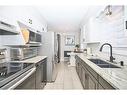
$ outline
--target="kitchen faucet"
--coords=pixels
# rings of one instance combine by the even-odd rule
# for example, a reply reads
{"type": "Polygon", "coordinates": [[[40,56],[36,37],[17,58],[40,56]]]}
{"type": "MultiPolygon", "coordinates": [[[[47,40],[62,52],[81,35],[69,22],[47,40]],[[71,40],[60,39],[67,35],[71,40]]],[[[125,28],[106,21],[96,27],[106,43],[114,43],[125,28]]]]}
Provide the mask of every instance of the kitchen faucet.
{"type": "Polygon", "coordinates": [[[101,46],[100,50],[101,52],[104,45],[109,45],[110,47],[110,62],[114,62],[112,61],[116,59],[112,56],[112,48],[111,44],[107,43],[105,43],[101,46]]]}

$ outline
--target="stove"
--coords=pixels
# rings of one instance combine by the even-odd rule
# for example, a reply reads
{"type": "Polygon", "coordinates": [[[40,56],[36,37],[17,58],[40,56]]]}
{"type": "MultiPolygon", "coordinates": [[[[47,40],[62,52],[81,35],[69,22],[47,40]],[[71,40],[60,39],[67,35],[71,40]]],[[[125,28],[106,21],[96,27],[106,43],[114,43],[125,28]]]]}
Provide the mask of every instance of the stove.
{"type": "Polygon", "coordinates": [[[24,73],[33,67],[34,67],[34,64],[32,63],[21,63],[11,62],[9,63],[4,63],[0,64],[0,88],[5,85],[12,80],[16,78],[24,73]]]}

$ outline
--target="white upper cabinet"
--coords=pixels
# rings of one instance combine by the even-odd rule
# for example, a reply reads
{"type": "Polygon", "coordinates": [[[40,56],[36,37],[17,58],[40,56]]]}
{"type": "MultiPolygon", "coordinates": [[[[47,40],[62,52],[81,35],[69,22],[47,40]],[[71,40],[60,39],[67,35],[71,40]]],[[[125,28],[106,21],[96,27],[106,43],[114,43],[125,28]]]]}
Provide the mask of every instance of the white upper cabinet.
{"type": "Polygon", "coordinates": [[[23,37],[21,34],[21,30],[18,23],[17,22],[19,21],[32,28],[35,30],[37,30],[41,32],[43,32],[43,30],[46,31],[47,25],[41,17],[32,7],[20,6],[0,6],[0,20],[2,20],[12,25],[16,26],[16,30],[20,33],[17,35],[12,35],[0,36],[0,41],[1,39],[0,45],[25,45],[25,43],[23,39],[22,41],[23,37]]]}
{"type": "Polygon", "coordinates": [[[43,28],[47,27],[46,26],[46,23],[43,19],[40,14],[38,14],[34,8],[30,7],[27,7],[23,6],[25,7],[21,6],[22,7],[18,6],[20,7],[16,6],[1,6],[0,9],[0,16],[2,16],[10,20],[6,20],[12,24],[16,25],[17,27],[17,21],[19,21],[32,28],[39,31],[43,32],[43,28]]]}
{"type": "Polygon", "coordinates": [[[5,18],[1,16],[0,17],[0,35],[15,35],[19,34],[18,28],[14,20],[8,19],[9,18],[5,18]]]}

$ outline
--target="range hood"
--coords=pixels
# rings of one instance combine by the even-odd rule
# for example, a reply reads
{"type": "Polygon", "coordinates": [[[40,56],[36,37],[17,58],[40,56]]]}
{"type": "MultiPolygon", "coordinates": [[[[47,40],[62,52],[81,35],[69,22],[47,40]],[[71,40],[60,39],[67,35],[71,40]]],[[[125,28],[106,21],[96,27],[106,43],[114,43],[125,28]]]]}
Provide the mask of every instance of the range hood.
{"type": "Polygon", "coordinates": [[[0,21],[0,35],[17,35],[18,33],[16,30],[16,26],[12,25],[2,21],[0,21]]]}
{"type": "MultiPolygon", "coordinates": [[[[27,26],[24,24],[20,22],[16,22],[18,23],[19,33],[18,35],[7,35],[5,36],[1,35],[1,42],[3,46],[16,47],[37,47],[41,46],[41,32],[39,32],[36,30],[28,26],[27,26]]],[[[17,29],[13,26],[9,25],[7,25],[9,28],[9,30],[11,27],[11,30],[15,30],[17,29]]],[[[12,34],[17,34],[17,32],[11,31],[12,32],[14,33],[12,34]]],[[[6,29],[4,28],[4,30],[7,30],[8,28],[6,29]]],[[[4,26],[7,26],[5,25],[3,25],[3,22],[2,25],[4,26]]],[[[0,29],[2,29],[3,31],[3,27],[1,28],[0,29]]]]}
{"type": "Polygon", "coordinates": [[[34,31],[26,28],[22,28],[21,30],[23,37],[25,41],[26,46],[40,46],[41,44],[41,34],[34,31]]]}
{"type": "MultiPolygon", "coordinates": [[[[5,46],[14,47],[38,47],[42,45],[41,42],[41,34],[33,32],[26,28],[22,28],[21,31],[20,35],[17,36],[18,39],[16,40],[15,38],[16,44],[14,44],[11,42],[10,41],[11,44],[8,43],[6,39],[6,42],[9,44],[4,44],[5,46]]],[[[13,36],[14,37],[16,38],[17,37],[13,36]]],[[[9,39],[8,40],[9,42],[9,39]]]]}
{"type": "Polygon", "coordinates": [[[18,22],[19,26],[21,30],[21,34],[23,37],[24,43],[25,41],[25,46],[32,47],[41,46],[41,32],[38,31],[30,27],[19,21],[18,22]]]}

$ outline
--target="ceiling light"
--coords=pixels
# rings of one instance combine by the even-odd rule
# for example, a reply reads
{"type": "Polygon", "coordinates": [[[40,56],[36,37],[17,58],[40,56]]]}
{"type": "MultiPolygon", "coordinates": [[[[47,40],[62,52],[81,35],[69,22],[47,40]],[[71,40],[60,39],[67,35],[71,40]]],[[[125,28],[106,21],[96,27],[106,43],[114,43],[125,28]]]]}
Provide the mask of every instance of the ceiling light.
{"type": "Polygon", "coordinates": [[[105,8],[104,12],[105,10],[105,15],[110,16],[108,15],[112,15],[112,9],[111,5],[109,5],[105,8]]]}
{"type": "Polygon", "coordinates": [[[96,18],[98,19],[102,18],[101,19],[105,17],[105,16],[109,16],[112,15],[112,7],[113,6],[109,5],[107,6],[102,10],[101,10],[99,14],[96,18]]]}

